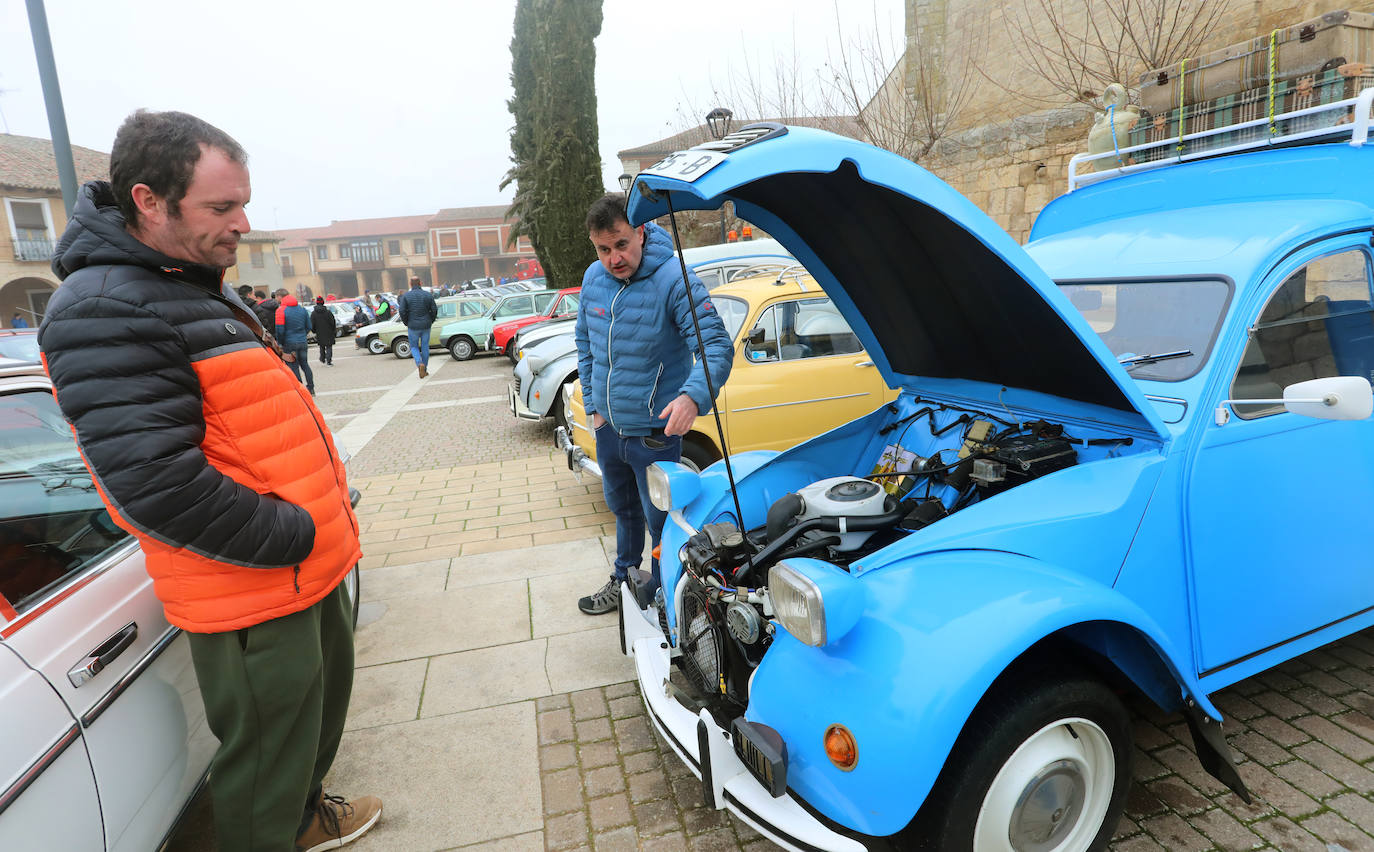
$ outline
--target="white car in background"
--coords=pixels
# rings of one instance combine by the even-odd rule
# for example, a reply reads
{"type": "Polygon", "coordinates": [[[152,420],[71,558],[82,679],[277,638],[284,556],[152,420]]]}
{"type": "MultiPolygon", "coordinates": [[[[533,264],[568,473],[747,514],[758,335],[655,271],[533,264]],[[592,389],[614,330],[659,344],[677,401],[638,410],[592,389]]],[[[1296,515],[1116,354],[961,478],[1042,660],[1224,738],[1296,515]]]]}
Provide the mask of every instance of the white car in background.
{"type": "MultiPolygon", "coordinates": [[[[0,851],[147,852],[161,847],[205,778],[218,743],[207,725],[186,636],[166,621],[136,541],[110,520],[40,365],[0,357],[0,721],[0,851]]],[[[357,614],[357,568],[347,579],[357,614]]]]}

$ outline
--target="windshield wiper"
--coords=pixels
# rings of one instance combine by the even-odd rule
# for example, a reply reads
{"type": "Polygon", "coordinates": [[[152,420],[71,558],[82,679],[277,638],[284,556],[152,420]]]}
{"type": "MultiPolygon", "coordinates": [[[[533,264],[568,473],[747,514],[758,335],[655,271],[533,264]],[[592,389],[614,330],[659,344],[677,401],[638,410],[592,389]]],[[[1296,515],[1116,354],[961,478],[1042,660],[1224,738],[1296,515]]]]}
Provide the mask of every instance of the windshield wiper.
{"type": "Polygon", "coordinates": [[[1133,355],[1119,358],[1118,363],[1124,366],[1129,367],[1153,363],[1160,361],[1192,356],[1194,354],[1191,350],[1186,349],[1145,355],[1133,355]]]}

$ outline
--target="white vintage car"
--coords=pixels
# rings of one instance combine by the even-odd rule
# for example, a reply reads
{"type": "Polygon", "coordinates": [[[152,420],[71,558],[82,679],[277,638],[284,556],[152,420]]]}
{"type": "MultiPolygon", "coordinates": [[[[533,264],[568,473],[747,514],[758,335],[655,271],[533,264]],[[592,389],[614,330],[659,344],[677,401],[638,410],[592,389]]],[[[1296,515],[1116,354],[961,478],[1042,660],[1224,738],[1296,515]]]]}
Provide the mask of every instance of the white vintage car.
{"type": "MultiPolygon", "coordinates": [[[[53,396],[51,384],[40,364],[0,358],[0,721],[0,851],[21,852],[32,850],[147,852],[161,847],[204,779],[218,742],[208,728],[186,638],[166,621],[135,539],[112,523],[53,396]]],[[[357,612],[357,569],[348,580],[357,612]]]]}

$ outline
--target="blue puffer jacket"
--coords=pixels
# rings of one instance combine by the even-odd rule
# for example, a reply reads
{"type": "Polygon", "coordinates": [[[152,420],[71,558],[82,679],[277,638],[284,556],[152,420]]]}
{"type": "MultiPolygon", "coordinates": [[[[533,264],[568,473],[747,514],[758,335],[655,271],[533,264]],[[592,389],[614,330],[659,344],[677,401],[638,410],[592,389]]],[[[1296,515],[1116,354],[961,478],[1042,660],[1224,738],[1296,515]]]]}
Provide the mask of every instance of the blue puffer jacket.
{"type": "Polygon", "coordinates": [[[293,295],[282,298],[282,309],[283,324],[276,327],[276,336],[280,345],[287,348],[305,346],[308,342],[308,335],[311,329],[309,312],[299,305],[293,295]]]}
{"type": "MultiPolygon", "coordinates": [[[[682,283],[680,266],[667,232],[651,222],[645,226],[645,244],[640,266],[627,282],[613,277],[598,260],[584,274],[575,333],[584,403],[587,413],[601,413],[621,435],[647,435],[666,426],[658,416],[665,406],[683,392],[697,403],[698,414],[705,414],[712,406],[701,362],[693,359],[697,346],[686,289],[682,283]]],[[[688,274],[714,385],[717,392],[729,376],[733,346],[704,286],[689,269],[688,274]]]]}
{"type": "Polygon", "coordinates": [[[412,288],[402,295],[398,301],[398,311],[400,320],[411,330],[428,330],[437,319],[438,314],[437,303],[431,294],[421,288],[412,288]]]}

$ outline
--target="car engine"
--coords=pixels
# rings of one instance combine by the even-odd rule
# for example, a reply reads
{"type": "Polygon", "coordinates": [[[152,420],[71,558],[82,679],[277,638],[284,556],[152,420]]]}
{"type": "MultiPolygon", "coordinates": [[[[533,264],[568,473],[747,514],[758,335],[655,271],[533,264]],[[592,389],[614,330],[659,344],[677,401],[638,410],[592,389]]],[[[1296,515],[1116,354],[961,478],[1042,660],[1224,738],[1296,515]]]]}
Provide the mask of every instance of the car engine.
{"type": "MultiPolygon", "coordinates": [[[[1078,463],[1077,443],[1129,443],[1129,439],[1087,442],[1066,437],[1062,426],[1039,421],[1027,424],[1003,424],[1001,431],[993,432],[995,419],[973,415],[961,416],[955,423],[965,427],[958,440],[951,434],[941,442],[945,448],[923,456],[902,450],[900,437],[869,476],[835,476],[812,482],[776,500],[767,512],[765,525],[745,531],[729,519],[707,524],[678,551],[685,579],[678,615],[681,655],[676,658],[698,701],[727,719],[740,715],[748,701],[748,680],[772,641],[775,629],[766,587],[769,569],[783,559],[808,555],[847,569],[853,562],[974,503],[1078,463]]],[[[950,426],[937,430],[929,419],[931,436],[940,438],[953,431],[950,426]]]]}

